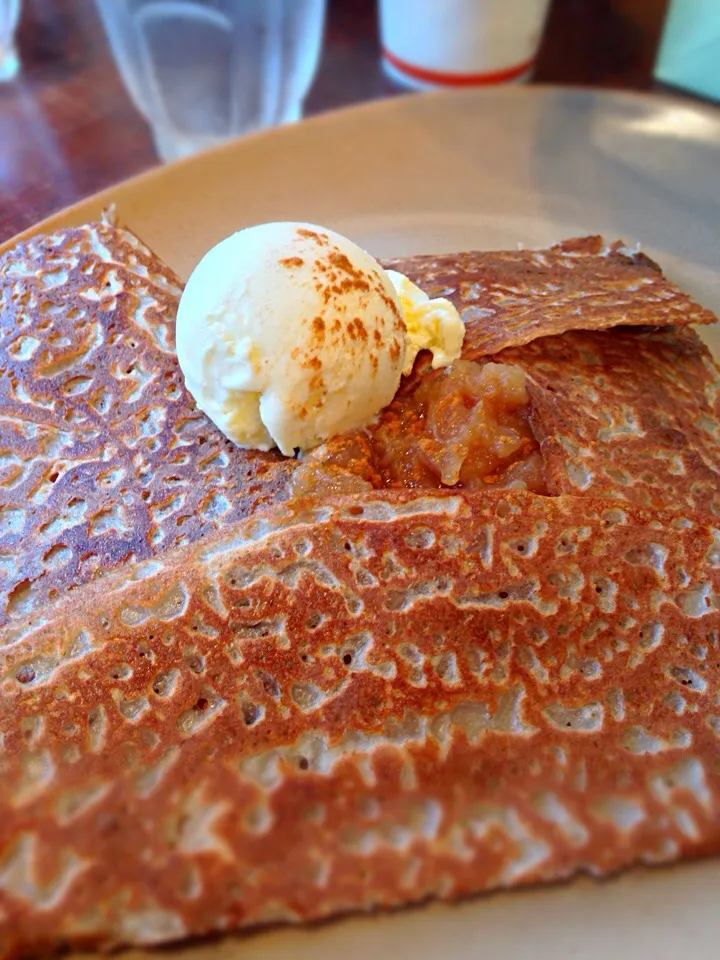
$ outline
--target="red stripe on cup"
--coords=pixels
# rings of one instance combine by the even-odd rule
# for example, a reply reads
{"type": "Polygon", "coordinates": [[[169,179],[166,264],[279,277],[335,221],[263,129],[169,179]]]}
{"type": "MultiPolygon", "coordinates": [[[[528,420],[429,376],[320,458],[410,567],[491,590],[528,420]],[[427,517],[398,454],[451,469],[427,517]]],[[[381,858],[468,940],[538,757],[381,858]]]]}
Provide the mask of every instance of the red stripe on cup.
{"type": "Polygon", "coordinates": [[[449,72],[430,70],[413,65],[391,53],[387,48],[383,48],[383,55],[390,64],[400,72],[414,79],[427,83],[448,86],[468,86],[497,84],[511,81],[530,71],[535,64],[535,57],[515,66],[502,70],[468,74],[460,74],[449,72]]]}

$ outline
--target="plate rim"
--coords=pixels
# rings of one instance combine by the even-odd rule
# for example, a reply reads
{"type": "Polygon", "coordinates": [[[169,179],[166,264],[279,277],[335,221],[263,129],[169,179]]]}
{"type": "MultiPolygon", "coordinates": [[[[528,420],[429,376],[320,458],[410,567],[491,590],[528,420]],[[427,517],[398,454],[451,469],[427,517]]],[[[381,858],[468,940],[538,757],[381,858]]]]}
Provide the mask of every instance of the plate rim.
{"type": "MultiPolygon", "coordinates": [[[[114,204],[114,192],[146,186],[167,177],[168,172],[203,164],[209,157],[243,150],[248,143],[295,136],[300,130],[319,129],[358,115],[389,112],[416,103],[437,102],[509,97],[547,96],[563,93],[588,93],[596,100],[621,101],[681,107],[692,110],[720,125],[720,111],[710,104],[680,95],[638,90],[608,88],[586,85],[540,83],[536,84],[498,86],[493,88],[445,89],[417,92],[406,92],[334,108],[303,118],[299,122],[267,128],[230,139],[208,149],[166,164],[160,163],[90,194],[40,220],[0,243],[0,257],[16,245],[40,234],[63,228],[65,221],[79,219],[83,210],[90,207],[109,208],[114,204]]],[[[681,140],[689,139],[680,135],[681,140]]]]}

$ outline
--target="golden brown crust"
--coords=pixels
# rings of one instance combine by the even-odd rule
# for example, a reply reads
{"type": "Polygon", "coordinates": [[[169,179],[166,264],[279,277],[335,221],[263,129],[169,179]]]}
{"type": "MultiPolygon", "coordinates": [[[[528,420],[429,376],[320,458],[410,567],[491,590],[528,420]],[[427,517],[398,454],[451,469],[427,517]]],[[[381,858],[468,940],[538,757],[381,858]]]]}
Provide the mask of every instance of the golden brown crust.
{"type": "Polygon", "coordinates": [[[600,236],[566,241],[546,250],[522,250],[489,253],[475,252],[384,260],[386,266],[399,270],[421,285],[430,296],[447,296],[460,311],[467,329],[463,355],[468,359],[494,354],[509,346],[520,346],[539,337],[561,334],[569,330],[600,330],[616,326],[705,324],[715,322],[715,316],[664,278],[658,266],[643,254],[630,251],[620,242],[609,244],[600,236]]]}
{"type": "Polygon", "coordinates": [[[529,371],[537,432],[556,497],[509,491],[477,493],[379,492],[291,506],[281,501],[288,481],[279,457],[237,452],[188,404],[172,353],[172,316],[178,293],[173,276],[127,233],[94,225],[33,241],[0,261],[0,307],[2,314],[0,532],[8,621],[0,635],[0,951],[20,953],[44,946],[157,942],[280,920],[307,920],[342,912],[566,877],[581,870],[604,874],[629,864],[720,852],[720,709],[720,541],[713,486],[718,473],[718,372],[691,333],[558,333],[579,325],[708,322],[710,316],[664,281],[653,263],[590,238],[539,253],[463,255],[395,263],[433,293],[447,293],[452,268],[468,324],[467,356],[499,350],[529,371]],[[49,529],[70,505],[64,484],[81,485],[89,515],[49,529]],[[141,385],[115,373],[113,354],[140,359],[141,385]],[[178,525],[178,510],[151,512],[177,481],[186,521],[178,525]],[[201,505],[220,490],[230,508],[205,517],[201,505]],[[483,284],[490,288],[489,338],[480,326],[483,284]],[[125,532],[108,520],[93,532],[92,521],[126,509],[125,532]],[[102,388],[111,392],[105,413],[85,399],[102,388]],[[142,429],[152,408],[166,418],[158,433],[142,429]],[[109,279],[114,303],[91,299],[109,279]],[[126,471],[104,490],[103,470],[126,471]],[[102,559],[82,567],[88,547],[102,559]],[[72,377],[91,381],[68,393],[72,377]]]}
{"type": "Polygon", "coordinates": [[[720,517],[720,373],[707,348],[691,328],[663,328],[631,331],[619,329],[612,332],[574,331],[555,337],[543,337],[521,347],[510,347],[494,359],[519,365],[529,373],[534,433],[540,441],[550,492],[579,496],[608,496],[646,506],[686,508],[720,517]]]}
{"type": "Polygon", "coordinates": [[[153,941],[277,920],[311,919],[342,911],[560,878],[579,870],[604,873],[636,861],[658,862],[720,850],[720,777],[717,710],[720,561],[717,529],[698,516],[651,511],[587,497],[580,518],[574,498],[512,494],[419,497],[408,493],[332,502],[293,517],[255,522],[166,555],[156,571],[126,583],[120,571],[83,590],[43,626],[3,652],[3,784],[0,824],[0,891],[6,940],[27,943],[95,936],[101,943],[153,941]]]}
{"type": "Polygon", "coordinates": [[[197,410],[185,388],[174,350],[174,319],[181,288],[178,279],[129,232],[99,223],[32,239],[3,255],[0,267],[0,623],[19,618],[107,571],[197,539],[283,495],[288,471],[277,456],[238,450],[197,410]]]}
{"type": "MultiPolygon", "coordinates": [[[[109,570],[197,539],[285,497],[293,463],[277,455],[238,450],[197,410],[186,391],[174,352],[174,318],[181,286],[175,275],[129,232],[104,223],[69,229],[23,243],[0,258],[0,622],[16,621],[109,570]]],[[[652,322],[657,325],[709,321],[712,317],[664,279],[655,264],[640,255],[626,256],[618,243],[608,247],[600,238],[584,238],[544,251],[457,254],[451,257],[417,257],[391,262],[433,293],[450,293],[468,324],[463,356],[471,358],[569,328],[652,322]]]]}

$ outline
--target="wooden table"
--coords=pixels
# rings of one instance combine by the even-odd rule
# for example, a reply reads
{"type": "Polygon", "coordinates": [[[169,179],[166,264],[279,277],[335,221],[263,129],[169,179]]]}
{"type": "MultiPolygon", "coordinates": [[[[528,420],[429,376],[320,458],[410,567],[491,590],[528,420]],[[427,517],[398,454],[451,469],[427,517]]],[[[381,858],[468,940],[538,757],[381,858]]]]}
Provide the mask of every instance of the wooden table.
{"type": "MultiPolygon", "coordinates": [[[[25,0],[19,38],[23,68],[20,78],[0,87],[0,241],[78,199],[157,164],[147,127],[132,105],[117,74],[92,0],[25,0]]],[[[669,0],[554,0],[535,74],[535,82],[566,83],[637,89],[652,88],[651,71],[669,0]]],[[[380,71],[375,0],[330,0],[324,53],[318,76],[307,103],[308,113],[399,93],[380,71]]]]}

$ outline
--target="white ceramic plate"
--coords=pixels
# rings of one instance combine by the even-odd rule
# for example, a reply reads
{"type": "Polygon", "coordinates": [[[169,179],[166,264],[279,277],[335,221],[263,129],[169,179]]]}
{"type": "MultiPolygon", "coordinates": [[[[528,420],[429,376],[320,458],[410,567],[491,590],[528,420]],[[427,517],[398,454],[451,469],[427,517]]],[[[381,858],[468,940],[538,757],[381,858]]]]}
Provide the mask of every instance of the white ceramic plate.
{"type": "MultiPolygon", "coordinates": [[[[241,141],[128,182],[57,215],[30,232],[88,220],[114,201],[121,219],[184,277],[211,244],[244,225],[274,219],[308,220],[341,230],[379,256],[546,244],[565,237],[597,232],[641,245],[663,265],[668,275],[716,312],[720,312],[720,111],[655,97],[535,87],[403,98],[332,114],[241,141]]],[[[671,869],[635,872],[600,884],[585,879],[557,888],[494,895],[458,906],[431,906],[385,916],[344,920],[308,930],[283,930],[172,951],[190,960],[353,959],[406,955],[416,960],[487,958],[494,960],[598,960],[610,957],[716,959],[720,940],[720,863],[710,862],[671,869]]],[[[704,333],[720,357],[720,334],[704,333]]]]}

